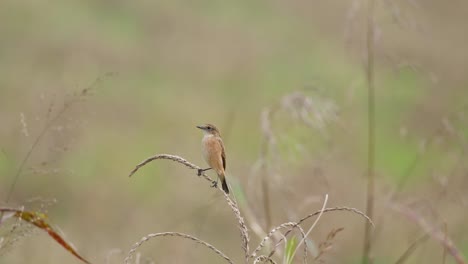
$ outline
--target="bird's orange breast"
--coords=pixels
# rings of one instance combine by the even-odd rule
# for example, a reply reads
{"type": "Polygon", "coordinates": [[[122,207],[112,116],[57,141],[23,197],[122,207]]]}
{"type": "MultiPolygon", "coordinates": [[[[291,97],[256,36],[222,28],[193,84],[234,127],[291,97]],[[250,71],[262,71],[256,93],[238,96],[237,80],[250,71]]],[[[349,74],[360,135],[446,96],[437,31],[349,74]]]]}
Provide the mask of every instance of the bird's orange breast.
{"type": "Polygon", "coordinates": [[[214,170],[215,170],[218,175],[223,175],[224,173],[222,157],[222,147],[219,140],[214,136],[212,135],[207,135],[203,138],[202,143],[202,153],[205,160],[210,167],[214,170]]]}

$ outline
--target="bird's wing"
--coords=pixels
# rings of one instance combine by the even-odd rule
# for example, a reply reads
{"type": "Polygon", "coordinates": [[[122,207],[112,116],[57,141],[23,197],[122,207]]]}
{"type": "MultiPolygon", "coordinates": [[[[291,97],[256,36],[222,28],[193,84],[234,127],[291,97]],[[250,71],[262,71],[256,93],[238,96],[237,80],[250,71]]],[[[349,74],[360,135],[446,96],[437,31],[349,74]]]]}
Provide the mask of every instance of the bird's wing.
{"type": "Polygon", "coordinates": [[[224,145],[221,138],[218,137],[217,139],[220,145],[221,145],[222,151],[221,155],[222,159],[223,167],[224,171],[226,168],[226,157],[224,145]]]}

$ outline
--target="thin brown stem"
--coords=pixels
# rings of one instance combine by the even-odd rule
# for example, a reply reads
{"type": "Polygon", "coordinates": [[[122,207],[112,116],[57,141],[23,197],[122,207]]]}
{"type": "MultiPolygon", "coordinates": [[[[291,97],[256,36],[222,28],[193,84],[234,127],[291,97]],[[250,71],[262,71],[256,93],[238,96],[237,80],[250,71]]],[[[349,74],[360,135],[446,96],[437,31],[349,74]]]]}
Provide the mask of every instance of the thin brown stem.
{"type": "Polygon", "coordinates": [[[124,263],[128,264],[131,260],[137,249],[144,243],[153,238],[160,237],[181,237],[181,238],[193,241],[206,247],[222,258],[227,262],[231,264],[235,263],[234,262],[222,252],[212,245],[200,239],[190,235],[182,233],[176,232],[162,232],[164,233],[159,233],[149,234],[145,236],[138,242],[134,245],[127,255],[127,256],[124,261],[124,263]]]}
{"type": "Polygon", "coordinates": [[[425,233],[417,239],[412,243],[410,245],[404,252],[397,260],[395,263],[396,264],[403,264],[416,249],[417,247],[426,241],[430,238],[430,234],[426,233],[425,233]]]}
{"type": "Polygon", "coordinates": [[[402,205],[393,204],[390,208],[404,216],[410,221],[415,223],[419,225],[433,240],[438,242],[443,247],[447,254],[451,255],[456,263],[461,264],[466,264],[465,258],[461,252],[447,234],[435,226],[434,226],[416,212],[410,208],[402,205]]]}

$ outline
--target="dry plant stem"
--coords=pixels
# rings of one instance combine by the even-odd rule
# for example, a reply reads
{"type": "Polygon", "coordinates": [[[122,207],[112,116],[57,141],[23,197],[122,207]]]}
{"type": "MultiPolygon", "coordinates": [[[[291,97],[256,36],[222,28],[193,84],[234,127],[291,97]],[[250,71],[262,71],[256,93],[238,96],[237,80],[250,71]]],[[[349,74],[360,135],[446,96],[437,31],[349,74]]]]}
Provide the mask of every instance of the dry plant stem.
{"type": "MultiPolygon", "coordinates": [[[[317,215],[321,214],[322,212],[325,213],[335,211],[346,211],[354,213],[359,215],[363,217],[374,227],[374,223],[372,221],[367,215],[360,211],[354,208],[344,207],[334,207],[332,208],[325,208],[327,209],[317,211],[304,217],[297,222],[297,225],[299,225],[306,220],[317,215]]],[[[275,246],[268,256],[270,257],[274,254],[276,249],[281,243],[284,239],[283,237],[275,246]]],[[[285,232],[284,237],[286,237],[292,230],[292,228],[285,232]]]]}
{"type": "MultiPolygon", "coordinates": [[[[64,105],[64,106],[56,116],[52,119],[46,123],[46,124],[39,134],[35,139],[33,143],[24,157],[21,162],[13,178],[13,182],[11,184],[6,196],[5,200],[5,204],[8,204],[9,201],[23,169],[26,163],[29,159],[34,150],[53,124],[64,114],[71,104],[69,103],[64,105]]],[[[0,224],[2,223],[3,213],[4,212],[0,213],[0,224]]]]}
{"type": "MultiPolygon", "coordinates": [[[[166,159],[174,161],[182,164],[192,169],[199,170],[203,169],[202,168],[196,165],[191,163],[184,159],[180,157],[175,155],[165,154],[158,154],[148,158],[141,162],[130,172],[129,177],[133,176],[140,168],[144,166],[148,163],[154,160],[161,159],[166,159]]],[[[211,183],[215,182],[210,178],[203,172],[201,174],[205,179],[211,183]]]]}
{"type": "MultiPolygon", "coordinates": [[[[74,103],[88,94],[90,90],[94,89],[102,80],[102,78],[98,76],[93,83],[87,87],[81,90],[79,94],[74,96],[71,100],[67,101],[60,110],[53,118],[49,120],[49,115],[51,111],[52,107],[49,107],[47,115],[47,121],[44,127],[36,138],[28,151],[21,162],[13,178],[13,182],[11,184],[6,196],[5,203],[7,204],[9,201],[23,169],[26,163],[29,159],[34,150],[50,128],[74,103]]],[[[1,224],[3,213],[0,213],[0,224],[1,224]]],[[[105,77],[110,76],[110,74],[106,73],[105,77]]]]}
{"type": "Polygon", "coordinates": [[[132,259],[133,255],[140,246],[144,243],[153,238],[158,237],[164,237],[168,236],[175,237],[179,237],[193,241],[196,243],[206,246],[208,248],[213,251],[229,263],[233,264],[234,262],[228,258],[225,254],[210,244],[204,241],[190,235],[182,233],[174,232],[164,232],[162,233],[158,233],[148,234],[148,235],[144,237],[132,247],[124,261],[125,264],[129,264],[131,259],[132,259]]]}
{"type": "MultiPolygon", "coordinates": [[[[445,264],[446,262],[447,249],[445,246],[443,249],[443,253],[442,264],[445,264]]],[[[447,226],[447,223],[444,223],[444,240],[446,243],[447,239],[447,231],[448,233],[447,228],[448,230],[447,226]]]]}
{"type": "MultiPolygon", "coordinates": [[[[252,258],[257,257],[257,253],[264,247],[266,242],[278,231],[282,229],[287,227],[291,227],[291,229],[298,228],[300,232],[302,237],[305,241],[306,244],[308,240],[305,240],[306,236],[305,232],[301,226],[294,222],[287,222],[289,223],[284,223],[274,228],[263,238],[258,247],[254,250],[250,256],[252,258]]],[[[305,245],[304,250],[304,261],[306,264],[307,254],[307,248],[305,245]]]]}
{"type": "Polygon", "coordinates": [[[312,225],[309,229],[304,238],[299,242],[294,251],[292,255],[294,257],[297,251],[297,250],[304,242],[316,225],[320,219],[326,207],[328,200],[328,194],[326,194],[325,197],[323,205],[320,212],[318,216],[312,225]]]}
{"type": "Polygon", "coordinates": [[[397,260],[395,263],[396,264],[403,264],[408,258],[415,250],[418,246],[425,242],[431,236],[427,233],[421,236],[412,243],[405,251],[397,260]]]}
{"type": "Polygon", "coordinates": [[[249,259],[249,238],[248,231],[247,227],[238,207],[237,203],[230,198],[224,191],[222,191],[228,204],[231,208],[238,222],[242,241],[242,248],[244,251],[245,259],[245,263],[248,263],[249,259]]]}
{"type": "Polygon", "coordinates": [[[265,237],[267,234],[263,229],[260,223],[258,222],[256,217],[249,206],[247,204],[243,209],[243,214],[249,224],[250,230],[254,232],[258,237],[265,237]]]}
{"type": "Polygon", "coordinates": [[[262,143],[261,152],[260,154],[262,162],[261,165],[261,176],[263,200],[264,209],[265,217],[265,230],[269,230],[271,227],[272,218],[271,213],[269,194],[269,185],[267,169],[267,161],[266,163],[267,156],[270,151],[270,147],[274,141],[274,136],[271,127],[271,122],[273,115],[278,107],[277,104],[270,109],[263,110],[261,115],[262,131],[264,135],[264,139],[262,143]]]}
{"type": "Polygon", "coordinates": [[[258,256],[254,261],[254,264],[268,262],[272,264],[276,264],[277,263],[270,258],[270,257],[264,255],[260,255],[262,256],[258,256]]]}
{"type": "MultiPolygon", "coordinates": [[[[368,0],[367,25],[367,67],[366,72],[368,91],[368,154],[367,189],[366,215],[373,219],[374,209],[374,195],[375,189],[374,185],[375,171],[375,91],[374,68],[374,47],[374,16],[375,0],[368,0]]],[[[365,228],[363,252],[363,263],[370,263],[370,256],[372,241],[372,229],[370,224],[366,223],[365,228]]]]}
{"type": "Polygon", "coordinates": [[[13,181],[10,187],[5,200],[5,203],[8,203],[11,197],[13,191],[15,187],[21,173],[26,163],[29,159],[32,153],[42,139],[53,124],[64,114],[71,104],[65,104],[63,108],[61,110],[54,118],[47,122],[43,129],[41,130],[39,134],[36,138],[28,151],[21,162],[14,176],[13,181]]]}
{"type": "Polygon", "coordinates": [[[427,233],[435,240],[439,242],[447,252],[447,253],[451,255],[458,264],[466,264],[466,261],[463,256],[454,244],[453,242],[443,231],[427,222],[424,218],[417,214],[415,211],[403,206],[394,204],[390,207],[394,210],[405,216],[409,220],[416,223],[427,233]]]}
{"type": "Polygon", "coordinates": [[[333,244],[332,241],[338,233],[344,230],[343,226],[339,228],[334,228],[328,233],[325,241],[319,243],[318,247],[319,251],[317,255],[314,257],[314,261],[317,261],[322,262],[324,261],[320,258],[332,247],[333,244]]]}
{"type": "MultiPolygon", "coordinates": [[[[226,200],[228,204],[232,210],[238,222],[242,241],[242,247],[244,251],[246,264],[249,259],[249,238],[248,231],[247,227],[238,207],[237,203],[230,198],[225,192],[219,189],[223,193],[226,200]]],[[[165,154],[159,154],[153,156],[146,159],[140,163],[130,172],[129,177],[130,177],[135,173],[142,167],[154,160],[162,159],[166,159],[174,161],[182,164],[192,169],[197,170],[197,172],[202,168],[192,163],[181,157],[175,155],[165,154]]],[[[209,178],[203,171],[201,174],[205,179],[211,183],[215,182],[209,178]]]]}
{"type": "Polygon", "coordinates": [[[270,204],[269,191],[269,184],[268,177],[266,171],[265,164],[263,164],[262,167],[263,172],[262,175],[262,186],[263,200],[265,212],[265,229],[267,230],[271,228],[271,224],[272,220],[270,204]]]}

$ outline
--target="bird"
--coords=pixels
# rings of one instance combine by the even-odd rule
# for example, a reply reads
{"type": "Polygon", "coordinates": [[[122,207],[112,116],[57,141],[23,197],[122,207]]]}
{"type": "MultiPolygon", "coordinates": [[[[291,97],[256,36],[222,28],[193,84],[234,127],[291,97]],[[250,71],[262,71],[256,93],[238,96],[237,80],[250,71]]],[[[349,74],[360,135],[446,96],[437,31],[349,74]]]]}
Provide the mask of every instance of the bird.
{"type": "MultiPolygon", "coordinates": [[[[227,184],[225,175],[226,165],[226,157],[224,144],[221,137],[219,130],[213,124],[208,124],[195,126],[200,129],[205,133],[202,139],[202,153],[204,158],[206,162],[210,167],[206,169],[200,169],[198,172],[199,175],[204,171],[212,169],[216,172],[222,184],[222,188],[226,194],[229,194],[229,189],[227,184]]],[[[214,182],[214,186],[217,186],[218,181],[214,182]]]]}

